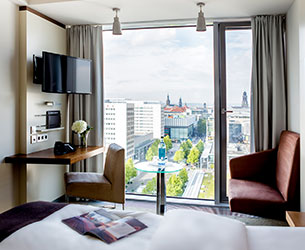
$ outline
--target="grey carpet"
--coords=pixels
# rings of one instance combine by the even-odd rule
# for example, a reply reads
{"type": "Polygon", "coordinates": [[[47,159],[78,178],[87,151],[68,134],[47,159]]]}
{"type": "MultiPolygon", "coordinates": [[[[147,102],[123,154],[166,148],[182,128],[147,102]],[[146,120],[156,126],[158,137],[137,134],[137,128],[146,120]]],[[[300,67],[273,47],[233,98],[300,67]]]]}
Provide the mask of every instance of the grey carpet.
{"type": "MultiPolygon", "coordinates": [[[[180,209],[189,209],[193,210],[202,211],[215,214],[238,220],[248,225],[255,226],[288,226],[287,222],[285,221],[278,220],[266,218],[245,214],[232,212],[226,207],[209,206],[201,205],[195,205],[179,204],[167,203],[167,210],[180,209]]],[[[148,212],[155,213],[156,209],[156,203],[149,201],[127,200],[125,204],[125,209],[133,211],[143,211],[148,212]]],[[[97,201],[93,201],[81,202],[79,201],[75,203],[88,204],[97,206],[113,208],[122,210],[122,205],[117,205],[114,207],[113,203],[109,203],[97,201]]]]}

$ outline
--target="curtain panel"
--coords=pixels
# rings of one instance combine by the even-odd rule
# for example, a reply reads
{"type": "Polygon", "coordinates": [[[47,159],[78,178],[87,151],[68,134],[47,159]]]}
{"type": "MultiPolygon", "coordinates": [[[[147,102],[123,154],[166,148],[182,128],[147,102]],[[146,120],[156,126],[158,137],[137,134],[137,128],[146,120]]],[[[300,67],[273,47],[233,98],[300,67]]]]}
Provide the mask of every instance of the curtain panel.
{"type": "Polygon", "coordinates": [[[252,126],[252,145],[256,152],[276,147],[278,143],[281,131],[287,129],[287,119],[286,74],[286,48],[285,29],[286,21],[285,16],[278,15],[276,16],[257,16],[252,19],[253,45],[252,78],[251,88],[252,92],[251,104],[252,126]]]}
{"type": "MultiPolygon", "coordinates": [[[[90,131],[88,139],[88,145],[103,146],[103,105],[104,101],[103,88],[103,43],[102,26],[82,25],[72,26],[67,29],[67,51],[68,55],[92,60],[92,69],[91,73],[92,83],[92,95],[85,95],[73,94],[69,96],[69,128],[71,128],[73,122],[77,120],[85,120],[94,129],[90,131]]],[[[102,154],[93,158],[86,160],[86,170],[90,172],[102,172],[103,168],[103,159],[102,154]]],[[[75,164],[72,168],[73,171],[84,171],[84,161],[80,164],[75,164]]],[[[70,129],[69,136],[70,134],[71,141],[76,141],[74,137],[70,129]]]]}

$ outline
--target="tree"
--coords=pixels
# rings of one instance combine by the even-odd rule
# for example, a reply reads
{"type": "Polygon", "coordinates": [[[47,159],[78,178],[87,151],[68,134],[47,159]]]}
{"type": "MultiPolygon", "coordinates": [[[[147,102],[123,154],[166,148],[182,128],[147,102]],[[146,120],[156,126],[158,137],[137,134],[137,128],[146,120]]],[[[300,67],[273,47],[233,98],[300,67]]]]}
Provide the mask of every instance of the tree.
{"type": "Polygon", "coordinates": [[[201,155],[204,149],[204,144],[202,140],[199,140],[199,141],[196,146],[200,153],[200,155],[201,155]]]}
{"type": "Polygon", "coordinates": [[[199,137],[206,137],[206,131],[207,133],[206,128],[207,121],[206,119],[202,119],[202,118],[198,121],[197,125],[196,132],[199,137]]]}
{"type": "Polygon", "coordinates": [[[174,161],[180,163],[182,160],[183,162],[184,156],[184,152],[181,148],[177,151],[176,151],[173,159],[174,161]]]}
{"type": "Polygon", "coordinates": [[[185,187],[185,185],[188,181],[188,173],[186,169],[184,168],[179,172],[178,176],[179,176],[181,180],[183,185],[183,190],[185,187]]]}
{"type": "Polygon", "coordinates": [[[192,142],[189,138],[186,142],[186,143],[190,150],[193,146],[192,143],[192,142]]]}
{"type": "Polygon", "coordinates": [[[125,164],[125,182],[126,184],[133,178],[137,176],[137,171],[134,166],[133,160],[130,157],[125,164]]]}
{"type": "Polygon", "coordinates": [[[192,143],[188,138],[188,140],[181,143],[180,147],[183,151],[184,153],[184,157],[186,160],[190,152],[190,150],[192,147],[192,143]]]}
{"type": "Polygon", "coordinates": [[[172,196],[181,196],[183,193],[183,185],[182,181],[179,177],[174,174],[169,178],[169,181],[167,183],[167,195],[172,196]]]}
{"type": "Polygon", "coordinates": [[[163,139],[166,146],[166,152],[172,148],[172,142],[169,136],[170,135],[168,135],[163,138],[165,139],[163,139]]]}
{"type": "Polygon", "coordinates": [[[146,153],[145,158],[147,161],[152,161],[154,155],[153,152],[152,148],[150,147],[146,153]]]}
{"type": "Polygon", "coordinates": [[[199,149],[198,151],[197,147],[193,147],[190,152],[187,159],[187,163],[189,163],[193,164],[197,163],[200,155],[199,149]]]}
{"type": "Polygon", "coordinates": [[[157,189],[157,181],[155,176],[154,178],[153,178],[149,181],[147,183],[145,187],[142,191],[143,194],[155,194],[157,189]]]}
{"type": "Polygon", "coordinates": [[[158,139],[156,140],[155,140],[153,144],[152,143],[151,147],[153,151],[153,155],[155,156],[158,156],[158,147],[160,143],[160,140],[158,139]]]}

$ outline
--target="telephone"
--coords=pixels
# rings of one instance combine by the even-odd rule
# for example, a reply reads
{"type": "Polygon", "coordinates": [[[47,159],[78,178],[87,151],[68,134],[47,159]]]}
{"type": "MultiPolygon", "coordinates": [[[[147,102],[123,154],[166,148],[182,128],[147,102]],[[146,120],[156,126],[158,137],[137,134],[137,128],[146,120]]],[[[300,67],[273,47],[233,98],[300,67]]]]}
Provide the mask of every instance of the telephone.
{"type": "Polygon", "coordinates": [[[76,151],[76,147],[73,145],[69,143],[66,143],[58,141],[56,143],[55,141],[54,150],[54,154],[57,155],[63,155],[71,152],[75,152],[76,151]]]}

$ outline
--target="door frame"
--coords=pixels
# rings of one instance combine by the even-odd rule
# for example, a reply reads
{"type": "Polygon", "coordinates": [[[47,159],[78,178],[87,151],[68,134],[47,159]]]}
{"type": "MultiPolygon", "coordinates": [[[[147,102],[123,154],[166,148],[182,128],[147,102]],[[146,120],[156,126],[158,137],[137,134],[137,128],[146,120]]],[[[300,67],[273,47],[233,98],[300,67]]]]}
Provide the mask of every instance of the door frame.
{"type": "Polygon", "coordinates": [[[227,203],[228,199],[226,193],[227,169],[227,124],[226,107],[227,109],[226,100],[226,90],[227,84],[226,73],[226,31],[230,30],[251,29],[251,24],[250,20],[245,22],[214,22],[214,96],[215,100],[214,107],[214,128],[215,134],[214,147],[215,157],[214,155],[215,163],[215,184],[215,204],[227,203]]]}

